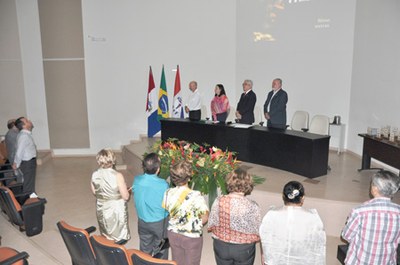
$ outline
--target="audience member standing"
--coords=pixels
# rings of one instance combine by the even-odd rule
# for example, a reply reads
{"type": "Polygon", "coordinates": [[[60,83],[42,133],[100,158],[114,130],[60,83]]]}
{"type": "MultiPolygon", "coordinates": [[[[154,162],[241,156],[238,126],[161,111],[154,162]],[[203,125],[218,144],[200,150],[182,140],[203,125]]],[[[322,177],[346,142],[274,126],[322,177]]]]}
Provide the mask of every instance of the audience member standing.
{"type": "Polygon", "coordinates": [[[266,101],[264,105],[264,115],[267,120],[267,127],[277,128],[284,129],[286,128],[286,105],[288,101],[288,96],[286,92],[282,88],[282,79],[277,78],[272,81],[272,90],[268,93],[266,101]]]}
{"type": "Polygon", "coordinates": [[[114,152],[108,149],[101,149],[97,155],[96,158],[99,168],[92,174],[91,185],[92,191],[96,198],[96,212],[100,233],[108,239],[114,241],[119,244],[124,244],[130,239],[130,235],[128,223],[128,213],[127,202],[130,196],[124,178],[122,174],[113,169],[116,162],[116,158],[114,152]]]}
{"type": "Polygon", "coordinates": [[[253,183],[252,178],[245,170],[237,169],[226,177],[227,190],[229,194],[218,197],[213,204],[209,219],[208,230],[212,232],[214,252],[217,265],[233,265],[237,264],[244,265],[250,265],[254,264],[256,249],[255,244],[260,240],[259,233],[259,228],[261,221],[261,217],[260,208],[256,202],[244,196],[249,195],[253,189],[253,183]]]}
{"type": "MultiPolygon", "coordinates": [[[[145,174],[135,177],[132,187],[135,205],[138,217],[138,232],[140,240],[140,250],[151,255],[160,243],[162,239],[167,237],[168,213],[162,206],[163,196],[168,187],[168,183],[163,179],[157,176],[160,170],[161,162],[157,154],[151,153],[144,158],[142,165],[145,174]]],[[[163,249],[161,255],[161,259],[168,259],[168,249],[163,249]]]]}
{"type": "Polygon", "coordinates": [[[248,124],[250,125],[254,123],[255,120],[254,115],[254,109],[256,102],[256,94],[252,91],[253,83],[251,80],[244,80],[243,85],[243,92],[237,105],[236,112],[236,116],[238,120],[239,123],[248,124]]]}
{"type": "Polygon", "coordinates": [[[271,207],[263,219],[260,228],[260,234],[262,246],[264,264],[273,265],[321,265],[326,264],[325,255],[326,257],[326,237],[323,224],[316,210],[303,208],[304,197],[305,193],[303,185],[296,181],[291,181],[284,186],[283,193],[284,207],[271,207]]]}
{"type": "Polygon", "coordinates": [[[400,178],[394,174],[388,171],[380,171],[373,176],[370,186],[370,194],[374,198],[353,209],[342,232],[342,238],[349,242],[349,246],[345,261],[345,264],[360,265],[368,264],[369,265],[397,265],[397,248],[400,241],[400,205],[391,202],[391,199],[398,190],[400,182],[400,178]]]}
{"type": "Polygon", "coordinates": [[[8,121],[7,124],[8,131],[5,136],[5,141],[7,152],[7,156],[8,160],[11,165],[14,163],[14,159],[16,150],[17,138],[19,131],[17,127],[15,125],[15,119],[12,119],[8,121]]]}
{"type": "Polygon", "coordinates": [[[20,168],[23,174],[24,179],[23,184],[23,192],[35,192],[35,188],[36,168],[37,167],[36,160],[37,153],[36,146],[33,139],[32,134],[33,125],[31,121],[24,117],[20,117],[15,121],[15,125],[20,132],[18,133],[17,140],[16,149],[12,168],[15,169],[20,168]]]}
{"type": "Polygon", "coordinates": [[[176,187],[168,189],[165,193],[163,203],[163,207],[170,212],[170,218],[168,228],[168,236],[172,252],[172,259],[176,261],[178,265],[199,265],[200,263],[203,244],[202,231],[203,225],[207,222],[209,213],[207,205],[204,198],[199,191],[195,191],[189,188],[188,183],[192,175],[192,164],[186,161],[180,161],[171,166],[170,173],[171,178],[176,187]]]}
{"type": "Polygon", "coordinates": [[[189,114],[189,119],[193,121],[199,121],[201,118],[201,97],[199,92],[197,88],[197,82],[192,80],[189,84],[189,90],[191,91],[188,100],[187,104],[185,106],[185,112],[189,114]]]}
{"type": "Polygon", "coordinates": [[[222,84],[217,84],[215,87],[215,95],[211,102],[211,106],[212,120],[215,121],[225,122],[228,116],[230,109],[229,101],[226,95],[224,87],[222,84]]]}

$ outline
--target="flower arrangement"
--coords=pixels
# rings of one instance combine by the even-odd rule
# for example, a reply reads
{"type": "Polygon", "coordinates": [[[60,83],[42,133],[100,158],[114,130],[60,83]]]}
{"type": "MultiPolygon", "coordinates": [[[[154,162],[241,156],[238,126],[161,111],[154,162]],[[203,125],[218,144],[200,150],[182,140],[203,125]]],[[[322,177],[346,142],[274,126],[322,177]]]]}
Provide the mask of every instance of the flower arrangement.
{"type": "MultiPolygon", "coordinates": [[[[216,147],[211,146],[207,144],[200,145],[196,143],[191,143],[172,138],[171,138],[166,141],[157,141],[153,146],[151,151],[157,153],[161,160],[160,177],[167,179],[169,176],[170,165],[176,161],[184,159],[192,163],[193,171],[193,175],[189,185],[192,189],[200,191],[203,195],[208,195],[209,199],[209,206],[211,206],[217,196],[217,190],[220,189],[222,194],[227,194],[225,179],[226,175],[238,167],[239,162],[236,158],[236,154],[228,150],[224,151],[216,147]]],[[[260,177],[253,176],[253,180],[255,184],[263,183],[264,179],[260,177]]]]}

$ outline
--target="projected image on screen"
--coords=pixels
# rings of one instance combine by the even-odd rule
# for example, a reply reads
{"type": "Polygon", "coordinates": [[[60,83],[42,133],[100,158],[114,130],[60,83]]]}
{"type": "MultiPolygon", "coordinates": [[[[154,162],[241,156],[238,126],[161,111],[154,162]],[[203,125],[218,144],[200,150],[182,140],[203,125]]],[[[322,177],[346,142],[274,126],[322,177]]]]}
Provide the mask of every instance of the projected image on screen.
{"type": "Polygon", "coordinates": [[[343,87],[344,80],[351,80],[351,68],[355,2],[348,0],[265,0],[253,1],[239,0],[237,7],[237,79],[248,78],[253,78],[255,83],[255,92],[259,92],[257,105],[265,101],[265,96],[271,86],[272,78],[281,77],[284,82],[283,88],[289,92],[288,112],[298,109],[311,109],[310,112],[329,113],[336,113],[338,108],[348,106],[341,98],[331,102],[338,97],[338,92],[349,93],[348,88],[343,87]],[[312,99],[330,98],[330,102],[318,101],[312,99]],[[349,8],[349,2],[353,2],[353,8],[349,8]]]}

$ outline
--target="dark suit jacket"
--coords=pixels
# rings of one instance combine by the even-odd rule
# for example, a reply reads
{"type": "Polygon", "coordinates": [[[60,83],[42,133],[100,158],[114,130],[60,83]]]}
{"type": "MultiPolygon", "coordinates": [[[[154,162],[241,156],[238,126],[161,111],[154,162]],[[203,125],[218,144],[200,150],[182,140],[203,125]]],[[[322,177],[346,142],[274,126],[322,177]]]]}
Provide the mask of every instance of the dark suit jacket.
{"type": "Polygon", "coordinates": [[[242,123],[246,124],[250,124],[254,123],[255,119],[254,118],[254,109],[256,102],[256,95],[251,89],[247,94],[243,93],[242,94],[239,101],[237,105],[237,109],[236,110],[240,113],[242,117],[239,122],[242,123]]]}
{"type": "Polygon", "coordinates": [[[286,128],[286,105],[288,101],[288,96],[286,92],[282,89],[280,89],[273,98],[272,97],[273,93],[272,89],[268,94],[267,99],[264,105],[264,113],[268,113],[270,115],[270,119],[268,120],[267,125],[269,127],[282,128],[286,128]],[[271,101],[269,112],[267,111],[267,107],[270,101],[271,101]]]}

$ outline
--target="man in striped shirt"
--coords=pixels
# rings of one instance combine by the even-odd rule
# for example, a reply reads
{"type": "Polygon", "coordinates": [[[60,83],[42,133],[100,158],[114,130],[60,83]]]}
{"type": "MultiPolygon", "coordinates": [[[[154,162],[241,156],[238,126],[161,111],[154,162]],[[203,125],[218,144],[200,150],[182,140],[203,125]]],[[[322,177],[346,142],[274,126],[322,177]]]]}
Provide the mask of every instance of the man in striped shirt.
{"type": "Polygon", "coordinates": [[[353,209],[342,232],[342,238],[349,242],[349,246],[345,262],[346,265],[366,264],[371,265],[396,265],[397,255],[396,251],[400,240],[400,205],[390,201],[393,196],[398,190],[400,183],[400,178],[394,174],[388,171],[380,171],[373,176],[370,187],[370,194],[374,198],[353,209]]]}

